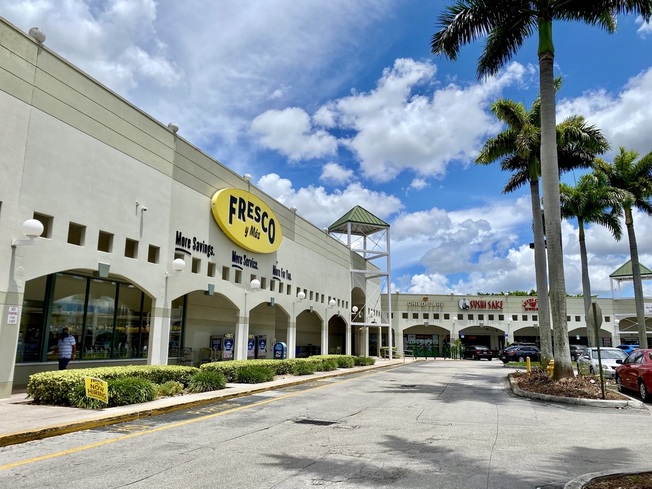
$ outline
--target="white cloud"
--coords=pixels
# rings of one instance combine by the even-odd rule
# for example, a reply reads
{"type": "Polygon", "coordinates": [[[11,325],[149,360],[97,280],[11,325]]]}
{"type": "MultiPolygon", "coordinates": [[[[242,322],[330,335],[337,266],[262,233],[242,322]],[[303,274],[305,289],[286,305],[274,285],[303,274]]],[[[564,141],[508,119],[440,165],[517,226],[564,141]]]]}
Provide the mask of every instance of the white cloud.
{"type": "Polygon", "coordinates": [[[288,207],[295,206],[298,214],[320,228],[327,227],[357,205],[364,202],[364,208],[381,219],[386,220],[404,207],[401,201],[394,196],[364,188],[358,183],[351,183],[344,189],[329,193],[322,187],[310,186],[298,189],[294,189],[290,180],[283,178],[276,174],[268,174],[259,179],[257,184],[262,190],[288,207]]]}
{"type": "Polygon", "coordinates": [[[410,188],[412,189],[421,190],[427,187],[428,185],[427,181],[423,178],[414,178],[410,184],[410,188]]]}
{"type": "Polygon", "coordinates": [[[636,24],[640,26],[637,32],[640,36],[644,38],[648,35],[652,33],[652,26],[649,22],[645,22],[642,16],[638,16],[636,20],[636,24]]]}
{"type": "Polygon", "coordinates": [[[612,147],[611,152],[606,156],[611,158],[620,146],[646,154],[652,149],[649,136],[652,132],[652,106],[649,102],[652,97],[652,67],[637,76],[631,78],[621,92],[615,95],[602,90],[588,91],[580,97],[572,99],[563,99],[558,105],[558,115],[560,119],[573,114],[583,114],[589,122],[602,130],[612,147]]]}
{"type": "Polygon", "coordinates": [[[487,110],[487,106],[504,87],[519,83],[532,73],[532,68],[513,63],[499,75],[469,86],[449,85],[435,90],[431,96],[419,93],[419,87],[434,85],[436,70],[431,63],[399,58],[391,69],[386,69],[374,90],[339,99],[332,105],[337,108],[341,127],[354,133],[347,142],[348,147],[356,155],[364,175],[374,180],[383,182],[391,180],[404,170],[411,170],[422,176],[442,176],[446,171],[448,165],[456,161],[467,161],[475,157],[483,137],[497,132],[500,127],[495,119],[487,110]]]}
{"type": "Polygon", "coordinates": [[[349,182],[354,179],[355,173],[350,169],[332,162],[328,162],[330,163],[325,164],[323,168],[320,176],[320,180],[330,182],[337,184],[344,184],[349,182]]]}
{"type": "Polygon", "coordinates": [[[260,143],[266,147],[280,152],[292,160],[309,159],[336,154],[337,140],[324,130],[313,126],[307,113],[301,108],[294,107],[282,110],[269,110],[255,118],[251,125],[252,133],[258,136],[260,143]]]}

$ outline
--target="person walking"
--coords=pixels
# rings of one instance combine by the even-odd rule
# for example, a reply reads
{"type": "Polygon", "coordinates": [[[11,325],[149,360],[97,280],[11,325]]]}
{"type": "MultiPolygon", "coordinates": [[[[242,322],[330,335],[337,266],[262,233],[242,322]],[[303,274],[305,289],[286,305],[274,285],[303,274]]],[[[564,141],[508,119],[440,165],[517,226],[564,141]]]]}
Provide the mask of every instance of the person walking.
{"type": "Polygon", "coordinates": [[[59,370],[63,370],[67,368],[68,363],[75,357],[76,349],[76,342],[74,336],[69,334],[68,327],[63,327],[57,346],[59,366],[59,370]]]}

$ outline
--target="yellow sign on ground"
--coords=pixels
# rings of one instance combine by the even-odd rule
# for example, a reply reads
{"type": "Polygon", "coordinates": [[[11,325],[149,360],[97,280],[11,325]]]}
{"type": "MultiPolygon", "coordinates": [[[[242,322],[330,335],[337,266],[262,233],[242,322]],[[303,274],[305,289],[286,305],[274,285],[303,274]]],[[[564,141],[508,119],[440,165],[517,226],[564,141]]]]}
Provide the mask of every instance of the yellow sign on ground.
{"type": "Polygon", "coordinates": [[[92,398],[97,399],[104,402],[104,403],[108,404],[108,383],[100,379],[88,377],[85,377],[86,396],[92,398]]]}

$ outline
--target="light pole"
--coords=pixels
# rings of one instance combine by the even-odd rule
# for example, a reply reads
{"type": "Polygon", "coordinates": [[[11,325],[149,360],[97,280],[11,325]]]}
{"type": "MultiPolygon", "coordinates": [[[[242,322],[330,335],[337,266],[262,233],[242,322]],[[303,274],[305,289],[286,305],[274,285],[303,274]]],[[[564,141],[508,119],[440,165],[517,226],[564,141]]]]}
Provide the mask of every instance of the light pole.
{"type": "Polygon", "coordinates": [[[249,291],[246,287],[244,290],[244,310],[242,315],[236,328],[235,341],[235,360],[247,360],[249,329],[249,323],[250,317],[247,303],[247,299],[249,292],[254,293],[261,289],[261,282],[257,279],[252,279],[249,285],[249,291]]]}
{"type": "Polygon", "coordinates": [[[336,307],[337,302],[331,298],[328,303],[325,309],[325,313],[324,320],[322,326],[321,337],[321,341],[322,349],[321,354],[328,354],[328,350],[329,326],[328,324],[329,320],[328,313],[328,309],[336,307]]]}
{"type": "Polygon", "coordinates": [[[297,300],[294,300],[292,304],[292,316],[289,323],[287,331],[287,352],[288,358],[296,358],[296,336],[297,332],[296,323],[296,316],[295,307],[296,303],[301,302],[305,299],[306,295],[304,291],[300,290],[297,294],[297,300]]]}

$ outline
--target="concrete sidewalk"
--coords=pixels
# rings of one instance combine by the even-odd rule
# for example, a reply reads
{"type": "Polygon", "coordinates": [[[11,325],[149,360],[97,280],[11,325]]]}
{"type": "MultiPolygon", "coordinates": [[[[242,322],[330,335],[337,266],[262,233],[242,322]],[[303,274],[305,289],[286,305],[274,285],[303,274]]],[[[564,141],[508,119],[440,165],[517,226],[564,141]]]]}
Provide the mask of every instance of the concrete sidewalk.
{"type": "Polygon", "coordinates": [[[0,447],[63,434],[156,415],[218,401],[225,400],[326,378],[348,375],[361,372],[404,364],[403,358],[390,360],[378,358],[375,365],[342,369],[303,376],[286,376],[280,377],[271,382],[256,384],[228,384],[223,390],[158,399],[148,403],[108,408],[100,410],[88,410],[69,407],[38,405],[32,403],[25,393],[15,394],[7,399],[0,399],[0,447]]]}

